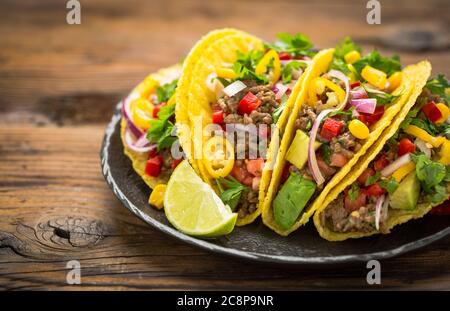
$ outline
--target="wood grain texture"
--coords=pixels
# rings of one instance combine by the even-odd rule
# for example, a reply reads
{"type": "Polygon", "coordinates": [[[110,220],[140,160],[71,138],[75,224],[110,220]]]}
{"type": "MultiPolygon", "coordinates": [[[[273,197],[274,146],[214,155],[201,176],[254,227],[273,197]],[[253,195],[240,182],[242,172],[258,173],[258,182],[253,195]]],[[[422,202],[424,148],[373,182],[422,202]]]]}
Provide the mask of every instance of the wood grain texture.
{"type": "MultiPolygon", "coordinates": [[[[376,44],[384,53],[400,53],[405,64],[427,58],[432,62],[434,71],[450,75],[449,60],[448,1],[382,1],[382,26],[370,26],[365,23],[365,1],[341,1],[323,0],[307,2],[289,0],[277,1],[196,1],[192,0],[138,1],[82,1],[82,25],[70,26],[65,23],[65,1],[0,1],[0,289],[336,289],[367,289],[366,278],[367,269],[363,266],[324,268],[285,267],[253,263],[212,254],[181,243],[150,228],[134,216],[117,201],[104,181],[100,171],[99,151],[104,129],[116,103],[129,89],[150,72],[179,61],[199,37],[211,29],[226,26],[238,27],[271,40],[278,31],[300,31],[307,34],[321,47],[332,46],[345,35],[351,35],[368,48],[376,44]],[[66,263],[72,259],[80,260],[82,269],[82,286],[69,286],[66,282],[66,263]]],[[[450,239],[447,238],[424,249],[382,262],[382,288],[423,289],[450,289],[450,239]]]]}

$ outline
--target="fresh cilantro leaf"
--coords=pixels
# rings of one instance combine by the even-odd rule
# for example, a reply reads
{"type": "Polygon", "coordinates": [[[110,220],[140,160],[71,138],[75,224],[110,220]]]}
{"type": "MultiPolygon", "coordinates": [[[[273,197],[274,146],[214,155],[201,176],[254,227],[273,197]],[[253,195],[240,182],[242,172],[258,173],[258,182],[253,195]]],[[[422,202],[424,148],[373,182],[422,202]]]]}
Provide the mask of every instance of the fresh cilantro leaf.
{"type": "Polygon", "coordinates": [[[395,55],[391,57],[385,57],[381,56],[377,50],[375,50],[370,53],[366,55],[359,60],[352,64],[359,74],[365,66],[368,65],[384,72],[389,76],[394,73],[401,70],[401,66],[399,56],[395,55]]]}
{"type": "Polygon", "coordinates": [[[380,181],[380,186],[383,188],[391,195],[396,191],[399,185],[399,184],[395,179],[391,177],[390,179],[384,179],[380,181]]]}
{"type": "Polygon", "coordinates": [[[273,49],[278,52],[286,52],[294,56],[312,56],[316,53],[310,49],[314,48],[311,40],[306,36],[300,33],[293,35],[284,32],[276,35],[278,39],[274,44],[265,43],[266,48],[273,49]]]}
{"type": "Polygon", "coordinates": [[[440,203],[447,199],[448,198],[448,194],[446,191],[446,187],[442,185],[436,185],[434,188],[434,193],[430,194],[427,196],[429,201],[432,203],[440,203]]]}
{"type": "Polygon", "coordinates": [[[416,174],[423,187],[426,193],[430,193],[433,187],[437,185],[443,181],[446,176],[447,171],[445,165],[433,161],[423,154],[411,154],[412,159],[416,165],[416,174]]]}
{"type": "Polygon", "coordinates": [[[176,80],[158,87],[156,90],[157,99],[159,103],[167,102],[172,96],[175,92],[177,85],[178,80],[176,78],[176,80]]]}
{"type": "Polygon", "coordinates": [[[351,109],[344,110],[336,110],[328,114],[327,117],[330,118],[334,116],[346,116],[351,117],[353,114],[353,110],[355,109],[352,109],[353,107],[349,108],[351,109]]]}
{"type": "Polygon", "coordinates": [[[369,88],[365,86],[363,86],[369,98],[375,98],[377,101],[377,105],[386,105],[392,103],[399,98],[402,94],[393,95],[385,92],[379,91],[374,92],[374,91],[369,88]]]}
{"type": "Polygon", "coordinates": [[[360,189],[357,183],[353,183],[349,191],[348,190],[348,195],[351,201],[353,201],[357,199],[359,197],[360,193],[360,189]]]}
{"type": "Polygon", "coordinates": [[[354,50],[361,53],[362,50],[361,47],[355,44],[350,37],[346,36],[335,48],[334,57],[338,58],[343,60],[345,55],[350,52],[354,50]]]}
{"type": "Polygon", "coordinates": [[[337,58],[333,58],[332,63],[330,67],[330,69],[332,69],[340,71],[347,75],[348,73],[349,75],[350,71],[347,65],[344,60],[337,58]]]}
{"type": "Polygon", "coordinates": [[[414,125],[424,130],[430,134],[434,136],[439,134],[441,132],[440,131],[436,125],[428,120],[429,119],[412,118],[410,121],[410,125],[414,125]]]}
{"type": "Polygon", "coordinates": [[[287,100],[288,100],[288,96],[287,95],[283,95],[281,98],[281,103],[275,110],[272,114],[272,118],[274,123],[277,123],[280,117],[286,106],[287,100]]]}
{"type": "Polygon", "coordinates": [[[446,103],[448,106],[450,103],[450,93],[446,90],[450,88],[449,82],[448,81],[444,75],[440,74],[436,77],[431,79],[427,82],[425,87],[429,89],[432,93],[439,95],[441,99],[443,99],[446,103]]]}
{"type": "Polygon", "coordinates": [[[174,132],[174,124],[169,119],[174,115],[175,111],[175,105],[169,105],[167,106],[163,106],[158,113],[158,119],[150,120],[150,124],[149,129],[147,132],[147,138],[150,142],[158,144],[158,151],[165,148],[169,147],[176,141],[176,137],[174,132]]]}
{"type": "Polygon", "coordinates": [[[237,180],[230,176],[229,175],[226,179],[224,178],[219,179],[219,186],[225,186],[227,189],[221,192],[221,193],[220,197],[224,204],[225,204],[229,205],[232,211],[234,211],[241,197],[243,191],[247,190],[248,188],[237,181],[237,180]]]}
{"type": "Polygon", "coordinates": [[[289,63],[282,69],[282,82],[285,84],[287,84],[291,82],[292,80],[292,74],[293,70],[297,70],[301,68],[302,69],[306,68],[306,63],[297,61],[293,61],[289,63]]]}
{"type": "Polygon", "coordinates": [[[420,110],[420,108],[418,107],[415,108],[410,110],[407,115],[405,119],[402,122],[400,126],[400,129],[405,130],[411,123],[412,119],[416,117],[420,110]]]}
{"type": "Polygon", "coordinates": [[[329,165],[331,164],[331,157],[332,151],[329,145],[330,144],[325,143],[320,146],[321,152],[321,154],[325,162],[329,165]]]}
{"type": "Polygon", "coordinates": [[[233,66],[233,71],[237,74],[235,80],[253,80],[260,84],[268,84],[268,79],[263,75],[258,75],[254,72],[257,65],[264,55],[264,51],[253,50],[248,53],[243,53],[239,51],[237,53],[237,59],[233,66]]]}
{"type": "Polygon", "coordinates": [[[370,176],[366,179],[365,186],[368,186],[373,184],[380,178],[381,174],[382,173],[378,172],[375,174],[370,176]]]}

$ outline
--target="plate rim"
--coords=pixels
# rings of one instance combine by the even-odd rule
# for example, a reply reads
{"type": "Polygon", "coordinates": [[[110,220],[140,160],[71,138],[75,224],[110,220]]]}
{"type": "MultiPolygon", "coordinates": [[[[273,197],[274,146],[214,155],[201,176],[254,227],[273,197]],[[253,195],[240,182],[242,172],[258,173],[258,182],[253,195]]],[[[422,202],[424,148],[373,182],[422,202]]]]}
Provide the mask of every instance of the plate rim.
{"type": "Polygon", "coordinates": [[[135,215],[149,225],[168,235],[186,243],[214,253],[218,253],[234,257],[260,262],[280,264],[313,265],[338,264],[359,263],[375,259],[377,260],[390,258],[424,247],[445,237],[450,234],[450,226],[438,232],[420,239],[388,250],[371,253],[347,255],[342,255],[326,257],[322,256],[316,257],[306,257],[279,255],[275,255],[253,252],[226,247],[212,243],[207,240],[189,236],[163,223],[140,211],[140,209],[131,202],[118,186],[112,174],[108,161],[109,155],[108,148],[111,143],[111,138],[115,132],[117,125],[121,118],[121,101],[116,106],[111,120],[106,128],[101,147],[100,156],[102,173],[109,187],[122,204],[135,215]]]}

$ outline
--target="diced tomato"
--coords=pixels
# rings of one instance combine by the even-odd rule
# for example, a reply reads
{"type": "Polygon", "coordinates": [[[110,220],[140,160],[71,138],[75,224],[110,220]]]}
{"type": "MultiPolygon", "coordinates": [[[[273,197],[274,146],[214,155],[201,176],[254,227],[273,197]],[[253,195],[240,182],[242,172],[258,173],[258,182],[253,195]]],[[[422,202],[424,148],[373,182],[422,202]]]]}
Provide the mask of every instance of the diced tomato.
{"type": "Polygon", "coordinates": [[[326,176],[330,176],[334,174],[336,171],[333,167],[329,166],[321,157],[317,156],[317,162],[320,170],[322,174],[326,176]]]}
{"type": "Polygon", "coordinates": [[[286,182],[286,181],[288,178],[290,174],[290,166],[289,164],[285,164],[283,168],[283,169],[280,180],[282,184],[283,183],[286,182]]]}
{"type": "Polygon", "coordinates": [[[334,153],[331,155],[330,164],[331,166],[338,167],[343,167],[348,161],[347,157],[341,153],[334,153]]]}
{"type": "Polygon", "coordinates": [[[357,179],[359,184],[361,185],[365,185],[366,182],[369,177],[375,175],[375,171],[371,168],[367,168],[357,179]]]}
{"type": "Polygon", "coordinates": [[[407,153],[412,153],[416,150],[415,149],[414,143],[413,143],[407,138],[402,138],[398,144],[397,148],[397,152],[399,156],[401,156],[407,153]]]}
{"type": "Polygon", "coordinates": [[[158,155],[147,160],[147,161],[145,169],[146,174],[153,177],[157,177],[159,176],[161,172],[161,168],[163,163],[163,159],[162,157],[158,155]]]}
{"type": "Polygon", "coordinates": [[[447,200],[447,201],[433,208],[430,212],[430,214],[437,215],[450,215],[450,200],[447,200]]]}
{"type": "Polygon", "coordinates": [[[441,118],[442,118],[442,114],[434,102],[435,101],[431,101],[422,107],[422,110],[430,121],[433,122],[435,122],[441,118]]]}
{"type": "Polygon", "coordinates": [[[151,145],[151,148],[148,155],[148,158],[152,158],[158,155],[157,147],[156,143],[155,145],[151,145]]]}
{"type": "Polygon", "coordinates": [[[327,118],[329,119],[326,119],[322,127],[320,134],[323,138],[329,141],[334,137],[340,134],[343,124],[341,121],[338,121],[331,118],[327,118]]]}
{"type": "Polygon", "coordinates": [[[358,81],[350,84],[350,88],[353,89],[361,85],[361,82],[358,81]]]}
{"type": "Polygon", "coordinates": [[[374,183],[363,190],[364,193],[368,196],[376,196],[376,197],[385,193],[386,191],[385,189],[381,187],[378,183],[374,183]]]}
{"type": "Polygon", "coordinates": [[[162,103],[158,104],[160,105],[155,105],[153,109],[153,118],[158,118],[158,114],[161,108],[167,104],[164,102],[162,103]]]}
{"type": "Polygon", "coordinates": [[[177,159],[172,158],[171,167],[173,169],[175,169],[178,165],[178,164],[182,162],[183,158],[177,159]]]}
{"type": "Polygon", "coordinates": [[[390,163],[388,159],[387,159],[385,154],[383,154],[376,160],[375,160],[374,164],[374,168],[376,171],[380,171],[390,163]]]}
{"type": "Polygon", "coordinates": [[[224,114],[222,110],[217,110],[219,111],[214,111],[212,114],[212,122],[215,124],[222,124],[224,120],[224,114]]]}
{"type": "Polygon", "coordinates": [[[358,210],[361,207],[366,205],[366,195],[364,192],[360,191],[360,193],[358,197],[356,199],[352,200],[350,198],[348,194],[348,190],[345,191],[344,201],[344,205],[347,210],[350,211],[358,210]]]}
{"type": "Polygon", "coordinates": [[[238,112],[241,114],[249,114],[254,110],[258,108],[261,104],[261,100],[251,92],[249,92],[240,100],[238,108],[238,112]]]}
{"type": "Polygon", "coordinates": [[[261,158],[257,158],[259,159],[249,160],[247,163],[247,168],[248,172],[254,176],[260,177],[262,174],[263,169],[264,165],[264,160],[261,158]]]}
{"type": "Polygon", "coordinates": [[[384,106],[380,106],[376,107],[374,112],[375,113],[371,114],[360,113],[359,120],[366,124],[368,126],[370,126],[374,124],[383,116],[384,112],[384,106]]]}
{"type": "Polygon", "coordinates": [[[231,172],[231,175],[238,180],[238,181],[247,186],[251,186],[252,185],[252,181],[253,179],[249,172],[247,171],[245,167],[240,166],[236,164],[235,164],[231,172]]]}
{"type": "Polygon", "coordinates": [[[289,53],[285,52],[279,52],[278,55],[280,60],[289,60],[291,59],[291,55],[289,53]]]}

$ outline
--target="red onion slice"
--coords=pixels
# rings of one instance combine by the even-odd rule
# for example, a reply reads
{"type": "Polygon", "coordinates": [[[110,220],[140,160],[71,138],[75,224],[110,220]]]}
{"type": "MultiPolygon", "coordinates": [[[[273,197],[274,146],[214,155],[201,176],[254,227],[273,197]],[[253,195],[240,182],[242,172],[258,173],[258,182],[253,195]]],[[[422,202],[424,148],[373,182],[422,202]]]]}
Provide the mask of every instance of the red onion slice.
{"type": "Polygon", "coordinates": [[[381,175],[384,177],[388,177],[398,169],[404,165],[412,161],[409,153],[405,154],[396,159],[394,162],[387,166],[382,170],[381,171],[381,175]]]}
{"type": "Polygon", "coordinates": [[[131,133],[130,132],[129,128],[128,126],[125,132],[125,141],[128,147],[132,150],[139,153],[143,153],[148,152],[157,147],[156,145],[151,145],[149,142],[147,146],[137,146],[135,141],[134,141],[131,133]]]}
{"type": "Polygon", "coordinates": [[[366,98],[364,99],[353,99],[350,101],[350,105],[355,107],[358,112],[366,113],[369,114],[373,114],[375,111],[377,103],[376,99],[372,98],[366,98]]]}
{"type": "Polygon", "coordinates": [[[385,201],[385,195],[382,195],[377,198],[375,210],[375,225],[377,232],[379,229],[379,225],[381,213],[382,208],[385,201]]]}
{"type": "Polygon", "coordinates": [[[289,88],[289,87],[283,84],[279,83],[278,82],[275,86],[275,87],[277,90],[276,95],[275,93],[275,98],[277,99],[281,99],[284,94],[286,93],[289,88]]]}
{"type": "Polygon", "coordinates": [[[358,87],[358,88],[351,90],[350,93],[352,99],[360,99],[367,98],[368,96],[366,91],[362,87],[358,87]]]}
{"type": "Polygon", "coordinates": [[[122,114],[125,119],[126,119],[128,127],[135,137],[140,137],[144,134],[134,123],[131,117],[130,106],[131,101],[129,97],[126,97],[122,102],[122,114]]]}
{"type": "Polygon", "coordinates": [[[314,123],[310,132],[310,137],[308,143],[308,166],[311,173],[317,185],[321,185],[325,180],[320,171],[317,161],[314,145],[317,135],[318,130],[321,122],[326,116],[335,109],[326,109],[319,113],[314,123]]]}

